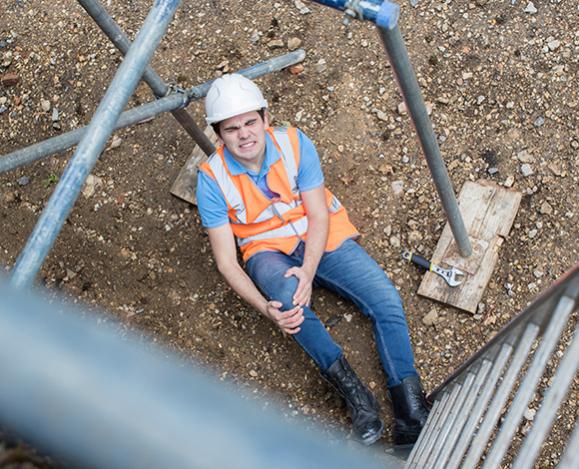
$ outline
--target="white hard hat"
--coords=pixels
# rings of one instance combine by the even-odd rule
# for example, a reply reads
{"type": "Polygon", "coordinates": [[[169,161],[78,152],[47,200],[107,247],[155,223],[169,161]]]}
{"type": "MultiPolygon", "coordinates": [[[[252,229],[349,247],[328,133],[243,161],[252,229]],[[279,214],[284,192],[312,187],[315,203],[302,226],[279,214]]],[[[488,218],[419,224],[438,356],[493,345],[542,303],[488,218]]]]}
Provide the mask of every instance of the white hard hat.
{"type": "Polygon", "coordinates": [[[258,87],[250,80],[239,74],[225,74],[213,82],[208,92],[205,100],[206,120],[208,124],[217,123],[234,116],[248,112],[267,108],[267,103],[258,87]]]}

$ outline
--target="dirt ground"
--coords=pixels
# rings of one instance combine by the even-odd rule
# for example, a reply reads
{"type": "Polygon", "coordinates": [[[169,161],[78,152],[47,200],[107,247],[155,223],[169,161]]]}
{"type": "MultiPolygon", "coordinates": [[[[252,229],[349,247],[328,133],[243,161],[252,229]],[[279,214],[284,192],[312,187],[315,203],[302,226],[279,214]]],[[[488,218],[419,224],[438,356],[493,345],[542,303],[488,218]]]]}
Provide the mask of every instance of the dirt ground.
{"type": "MultiPolygon", "coordinates": [[[[487,179],[524,193],[521,206],[476,316],[416,296],[422,273],[399,257],[403,247],[432,254],[446,221],[408,116],[399,106],[402,101],[374,26],[368,23],[342,24],[343,14],[307,1],[307,14],[292,1],[212,1],[183,2],[151,65],[167,81],[186,88],[285,52],[299,44],[307,53],[303,72],[296,75],[284,70],[259,80],[277,122],[297,125],[317,143],[327,183],[349,210],[352,220],[363,234],[362,245],[376,258],[399,288],[406,310],[418,368],[427,389],[431,390],[545,288],[577,262],[577,169],[579,141],[577,133],[577,64],[579,36],[575,3],[562,0],[523,1],[475,0],[421,0],[415,8],[403,2],[400,25],[456,191],[468,180],[487,179]]],[[[169,114],[120,132],[93,169],[93,185],[80,196],[38,277],[39,284],[109,311],[123,323],[213,369],[218,375],[277,398],[293,414],[347,428],[347,413],[297,345],[246,305],[228,288],[216,270],[196,209],[168,193],[172,183],[195,145],[169,114]]],[[[87,124],[122,57],[73,0],[0,0],[0,155],[87,124]]],[[[0,176],[0,264],[11,269],[69,158],[70,151],[0,176]]],[[[315,291],[316,308],[358,372],[379,397],[387,423],[392,422],[383,378],[369,324],[352,305],[325,291],[315,291]]],[[[133,38],[153,2],[142,0],[102,0],[124,30],[133,38]]],[[[558,436],[569,433],[577,414],[576,401],[569,399],[540,458],[539,467],[555,465],[563,449],[558,436]]],[[[149,89],[142,83],[128,105],[137,106],[153,99],[149,89]]],[[[204,120],[201,102],[187,108],[201,126],[204,120]]]]}

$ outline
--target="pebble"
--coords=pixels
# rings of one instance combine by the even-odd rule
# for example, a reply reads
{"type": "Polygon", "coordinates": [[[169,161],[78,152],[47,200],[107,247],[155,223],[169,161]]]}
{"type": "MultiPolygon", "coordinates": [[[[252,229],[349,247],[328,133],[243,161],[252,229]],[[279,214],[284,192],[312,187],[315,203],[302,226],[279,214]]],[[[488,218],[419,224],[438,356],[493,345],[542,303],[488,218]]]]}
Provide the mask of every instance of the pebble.
{"type": "Polygon", "coordinates": [[[256,31],[251,35],[250,40],[253,44],[255,44],[259,41],[260,37],[260,33],[257,31],[256,31]]]}
{"type": "Polygon", "coordinates": [[[294,75],[298,75],[302,73],[303,72],[305,68],[303,64],[298,64],[291,66],[289,69],[290,73],[294,75]]]}
{"type": "Polygon", "coordinates": [[[1,114],[7,111],[7,107],[3,105],[0,105],[0,114],[1,114]]]}
{"type": "Polygon", "coordinates": [[[477,105],[481,105],[485,100],[486,99],[485,96],[481,95],[480,94],[477,98],[477,105]]]}
{"type": "Polygon", "coordinates": [[[407,113],[407,108],[405,102],[402,102],[398,104],[397,108],[397,112],[401,115],[406,115],[407,113]]]}
{"type": "Polygon", "coordinates": [[[14,73],[7,73],[0,78],[0,82],[2,85],[7,87],[16,85],[20,81],[20,77],[18,74],[14,73]]]}
{"type": "Polygon", "coordinates": [[[527,234],[530,239],[532,239],[536,237],[538,233],[538,230],[536,229],[531,229],[527,234]]]}
{"type": "Polygon", "coordinates": [[[540,127],[545,123],[545,119],[541,116],[540,116],[536,118],[533,124],[536,127],[540,127]]]}
{"type": "Polygon", "coordinates": [[[318,73],[323,73],[327,68],[327,64],[325,59],[321,58],[314,66],[315,71],[318,73]]]}
{"type": "Polygon", "coordinates": [[[395,196],[399,196],[402,195],[404,188],[403,190],[404,185],[403,181],[393,181],[391,185],[392,190],[395,196]]]}
{"type": "Polygon", "coordinates": [[[52,122],[57,122],[60,120],[59,113],[58,109],[55,107],[54,109],[53,107],[51,118],[52,122]]]}
{"type": "Polygon", "coordinates": [[[534,174],[534,172],[532,168],[529,164],[522,164],[521,167],[521,172],[524,177],[526,177],[530,176],[534,174]]]}
{"type": "Polygon", "coordinates": [[[547,45],[550,51],[553,51],[557,49],[560,45],[561,44],[559,40],[553,39],[548,42],[547,45]]]}
{"type": "Polygon", "coordinates": [[[399,248],[401,246],[400,239],[396,236],[391,236],[389,240],[391,246],[395,248],[399,248]]]}
{"type": "Polygon", "coordinates": [[[300,39],[296,37],[291,37],[287,42],[287,48],[291,51],[295,50],[300,47],[302,43],[301,39],[300,39]]]}
{"type": "Polygon", "coordinates": [[[514,182],[514,176],[511,175],[507,177],[503,184],[505,187],[509,188],[513,186],[514,182]]]}
{"type": "Polygon", "coordinates": [[[270,41],[267,44],[270,49],[272,49],[280,48],[284,47],[284,44],[282,40],[280,39],[274,39],[270,41]]]}
{"type": "Polygon", "coordinates": [[[529,421],[533,421],[536,413],[536,410],[529,408],[527,408],[524,413],[524,418],[529,421]]]}
{"type": "Polygon", "coordinates": [[[534,157],[530,154],[529,154],[527,150],[523,150],[517,154],[517,159],[522,163],[531,163],[535,161],[534,157]]]}
{"type": "Polygon", "coordinates": [[[436,309],[432,309],[422,318],[422,322],[427,326],[431,326],[435,325],[438,321],[439,316],[437,311],[436,309]]]}
{"type": "Polygon", "coordinates": [[[48,100],[42,99],[40,103],[43,111],[46,112],[50,111],[51,107],[51,102],[48,100]]]}
{"type": "Polygon", "coordinates": [[[487,170],[487,172],[491,175],[493,175],[499,172],[499,169],[495,167],[489,167],[487,170]]]}
{"type": "Polygon", "coordinates": [[[110,145],[109,149],[113,149],[117,148],[121,145],[122,141],[122,139],[121,138],[117,136],[113,136],[112,141],[110,145]]]}
{"type": "Polygon", "coordinates": [[[536,268],[533,272],[533,274],[537,279],[541,278],[544,274],[543,272],[537,269],[536,268]]]}
{"type": "Polygon", "coordinates": [[[250,376],[254,378],[258,377],[258,373],[254,370],[250,370],[249,373],[250,376]]]}
{"type": "Polygon", "coordinates": [[[19,178],[17,182],[20,186],[27,186],[30,182],[30,178],[26,176],[23,176],[19,178]]]}
{"type": "Polygon", "coordinates": [[[534,2],[528,2],[528,3],[525,9],[524,10],[525,13],[534,14],[536,14],[538,10],[536,8],[533,3],[534,2]]]}
{"type": "Polygon", "coordinates": [[[304,15],[309,13],[312,11],[300,0],[294,0],[294,4],[297,9],[299,10],[300,14],[304,15]]]}
{"type": "Polygon", "coordinates": [[[552,214],[553,210],[552,206],[546,201],[544,201],[539,210],[540,213],[544,215],[548,215],[552,214]]]}
{"type": "Polygon", "coordinates": [[[95,194],[96,187],[102,185],[102,179],[98,177],[91,174],[87,178],[82,192],[85,197],[88,198],[95,194]]]}

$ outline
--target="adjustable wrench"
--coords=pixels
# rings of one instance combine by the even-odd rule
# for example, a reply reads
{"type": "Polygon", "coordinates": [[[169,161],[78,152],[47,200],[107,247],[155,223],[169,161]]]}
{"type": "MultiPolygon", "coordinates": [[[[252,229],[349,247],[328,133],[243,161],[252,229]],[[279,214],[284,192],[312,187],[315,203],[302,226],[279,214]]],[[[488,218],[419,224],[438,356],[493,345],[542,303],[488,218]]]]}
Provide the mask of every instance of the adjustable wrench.
{"type": "Polygon", "coordinates": [[[455,267],[452,267],[448,269],[443,268],[432,263],[421,255],[413,253],[409,251],[405,251],[401,254],[404,259],[439,275],[447,282],[450,287],[455,287],[461,284],[463,279],[459,279],[456,277],[466,275],[462,271],[455,267]]]}

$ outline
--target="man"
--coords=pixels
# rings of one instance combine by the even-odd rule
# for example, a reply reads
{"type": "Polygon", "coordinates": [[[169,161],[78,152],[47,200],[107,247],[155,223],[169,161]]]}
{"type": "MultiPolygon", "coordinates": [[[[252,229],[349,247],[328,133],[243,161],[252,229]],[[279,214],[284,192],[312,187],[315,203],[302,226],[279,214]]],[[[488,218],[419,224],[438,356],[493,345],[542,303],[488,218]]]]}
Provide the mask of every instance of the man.
{"type": "Polygon", "coordinates": [[[320,368],[322,376],[331,383],[346,401],[351,413],[354,435],[364,444],[373,444],[384,433],[378,404],[371,392],[361,382],[324,326],[309,305],[314,284],[327,288],[354,302],[373,323],[377,347],[386,376],[395,416],[395,444],[410,444],[415,442],[428,415],[428,408],[414,364],[407,326],[399,294],[381,268],[354,239],[359,235],[339,201],[326,189],[317,152],[312,142],[296,128],[270,129],[266,101],[255,83],[236,73],[216,79],[208,93],[205,104],[207,119],[219,137],[221,146],[201,167],[198,178],[197,199],[202,222],[207,231],[218,269],[235,292],[287,334],[291,335],[320,368]],[[235,238],[241,251],[247,270],[241,268],[236,255],[235,238]]]}

